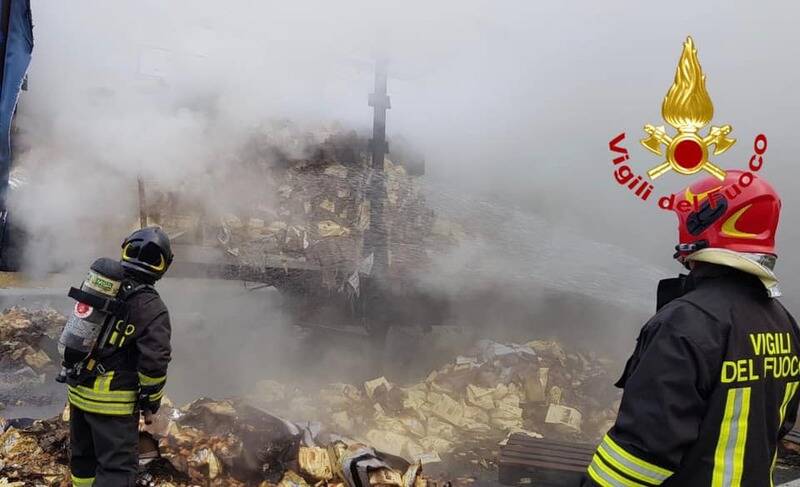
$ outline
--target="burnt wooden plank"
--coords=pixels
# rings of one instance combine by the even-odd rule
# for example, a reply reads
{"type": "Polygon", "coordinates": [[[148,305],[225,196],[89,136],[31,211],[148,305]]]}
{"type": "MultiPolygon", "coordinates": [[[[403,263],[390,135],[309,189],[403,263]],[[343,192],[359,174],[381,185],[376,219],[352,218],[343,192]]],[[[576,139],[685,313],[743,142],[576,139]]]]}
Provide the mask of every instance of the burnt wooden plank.
{"type": "Polygon", "coordinates": [[[584,472],[588,468],[589,462],[564,463],[556,459],[552,459],[512,457],[501,455],[499,458],[501,465],[532,466],[555,471],[561,471],[584,472]]]}
{"type": "Polygon", "coordinates": [[[590,455],[595,454],[596,448],[572,448],[568,446],[560,445],[554,445],[543,443],[515,443],[509,442],[505,447],[526,448],[536,450],[541,450],[558,451],[574,453],[581,453],[590,455]]]}
{"type": "Polygon", "coordinates": [[[597,446],[586,443],[578,443],[552,440],[541,438],[535,438],[522,433],[513,433],[508,440],[508,444],[518,444],[545,445],[555,447],[559,446],[577,450],[591,450],[593,453],[597,446]]]}
{"type": "Polygon", "coordinates": [[[570,453],[566,452],[540,451],[534,451],[523,449],[508,448],[503,450],[503,453],[510,456],[514,456],[522,458],[549,458],[560,459],[564,461],[569,460],[580,462],[591,461],[592,455],[570,453]]]}
{"type": "Polygon", "coordinates": [[[595,447],[591,445],[533,438],[526,435],[517,434],[510,437],[508,443],[502,447],[498,458],[499,464],[498,476],[501,483],[505,485],[520,485],[531,484],[539,486],[576,485],[585,473],[595,451],[595,447]]]}

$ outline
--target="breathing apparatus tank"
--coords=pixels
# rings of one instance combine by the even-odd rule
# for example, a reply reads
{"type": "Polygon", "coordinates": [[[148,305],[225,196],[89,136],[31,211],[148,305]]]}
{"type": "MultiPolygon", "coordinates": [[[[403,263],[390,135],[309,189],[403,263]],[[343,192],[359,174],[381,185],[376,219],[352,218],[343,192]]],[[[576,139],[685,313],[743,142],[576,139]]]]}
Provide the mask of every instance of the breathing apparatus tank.
{"type": "Polygon", "coordinates": [[[63,383],[70,377],[75,377],[80,373],[85,361],[90,358],[103,343],[115,314],[122,310],[123,302],[117,299],[124,277],[124,269],[119,261],[108,258],[100,258],[94,261],[86,278],[79,288],[72,287],[67,295],[76,300],[73,311],[64,327],[58,343],[58,349],[62,357],[62,369],[56,380],[63,383]]]}

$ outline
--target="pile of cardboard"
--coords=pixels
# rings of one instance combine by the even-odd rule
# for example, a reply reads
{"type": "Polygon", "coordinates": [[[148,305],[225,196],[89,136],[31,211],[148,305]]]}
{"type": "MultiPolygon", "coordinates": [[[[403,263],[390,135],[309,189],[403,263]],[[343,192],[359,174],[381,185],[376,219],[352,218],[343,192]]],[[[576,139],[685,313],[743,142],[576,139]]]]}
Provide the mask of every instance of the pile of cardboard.
{"type": "MultiPolygon", "coordinates": [[[[296,385],[267,380],[258,381],[246,397],[217,401],[204,398],[178,409],[166,400],[153,424],[144,428],[140,447],[143,485],[179,486],[200,485],[253,486],[392,486],[433,485],[419,474],[437,464],[471,464],[489,471],[495,469],[498,446],[512,433],[557,440],[595,443],[609,428],[618,408],[619,392],[611,386],[616,369],[610,362],[587,353],[570,350],[553,340],[535,340],[523,344],[503,343],[484,340],[434,371],[419,383],[395,384],[381,376],[357,385],[337,382],[308,392],[296,385]]],[[[0,485],[63,485],[66,472],[67,421],[65,417],[25,424],[0,421],[0,485]]],[[[22,349],[26,353],[4,354],[8,367],[21,367],[41,381],[45,370],[55,367],[57,356],[41,362],[34,361],[44,342],[54,342],[65,318],[52,311],[31,311],[13,307],[0,314],[0,342],[10,353],[22,349]]]]}
{"type": "Polygon", "coordinates": [[[31,310],[19,307],[11,307],[0,313],[0,410],[9,405],[35,405],[39,402],[46,402],[50,400],[50,396],[40,397],[37,391],[40,386],[45,383],[47,377],[54,376],[58,369],[60,359],[57,350],[57,339],[66,320],[64,316],[51,309],[31,310]]]}
{"type": "Polygon", "coordinates": [[[52,309],[32,310],[19,307],[12,307],[0,312],[0,370],[18,370],[23,367],[27,366],[39,372],[55,367],[54,360],[57,354],[54,345],[66,320],[64,316],[52,309]]]}
{"type": "Polygon", "coordinates": [[[59,417],[48,420],[38,421],[24,427],[0,419],[0,486],[18,487],[39,486],[67,486],[69,477],[68,460],[68,443],[69,431],[66,423],[59,417]]]}
{"type": "Polygon", "coordinates": [[[313,133],[305,132],[290,125],[284,126],[269,125],[255,132],[239,154],[226,164],[225,185],[216,189],[213,195],[192,196],[191,190],[159,190],[157,182],[148,183],[148,212],[150,221],[164,226],[180,242],[221,246],[234,261],[256,268],[269,265],[275,257],[307,263],[323,270],[323,284],[329,288],[340,287],[355,269],[369,257],[364,249],[364,238],[371,226],[371,189],[374,179],[384,180],[386,191],[382,199],[384,225],[387,235],[390,270],[397,274],[405,274],[424,267],[430,253],[451,244],[460,231],[453,231],[454,224],[439,221],[427,204],[418,172],[412,169],[419,163],[406,161],[403,150],[386,158],[382,171],[375,171],[372,166],[368,139],[352,131],[324,130],[313,133]]]}
{"type": "MultiPolygon", "coordinates": [[[[269,144],[273,139],[268,138],[250,155],[263,166],[265,203],[251,207],[237,215],[223,216],[220,243],[232,254],[249,264],[257,264],[263,260],[263,255],[282,255],[306,260],[327,270],[354,270],[356,265],[366,257],[363,253],[363,239],[371,224],[371,203],[368,195],[373,178],[383,179],[386,187],[383,208],[390,254],[390,266],[402,273],[409,265],[420,265],[420,258],[425,258],[425,242],[433,236],[434,214],[427,206],[417,178],[410,175],[401,161],[394,162],[387,158],[380,174],[372,170],[368,140],[351,132],[332,133],[322,141],[309,145],[299,154],[290,155],[269,144]]],[[[329,287],[337,284],[333,278],[324,280],[329,287]]]]}
{"type": "MultiPolygon", "coordinates": [[[[140,463],[139,486],[186,487],[198,485],[234,487],[304,487],[308,486],[355,487],[411,487],[436,486],[423,478],[421,466],[378,451],[371,447],[346,438],[321,433],[313,423],[292,423],[236,400],[215,401],[208,399],[200,399],[180,409],[173,408],[167,400],[151,425],[144,425],[140,434],[140,463]]],[[[36,422],[21,428],[5,423],[0,437],[0,486],[68,486],[68,431],[69,409],[59,417],[36,422]]]]}
{"type": "MultiPolygon", "coordinates": [[[[295,418],[319,418],[328,430],[368,443],[385,452],[405,458],[412,462],[438,462],[443,456],[464,455],[476,451],[476,445],[496,445],[512,433],[569,441],[591,442],[600,438],[611,426],[618,407],[619,391],[612,387],[611,363],[590,355],[565,351],[558,342],[537,340],[521,345],[481,341],[468,356],[461,356],[430,374],[424,381],[404,386],[393,384],[382,376],[358,386],[349,384],[331,384],[312,394],[272,381],[260,381],[249,398],[252,402],[295,418]]],[[[494,463],[492,450],[476,455],[473,461],[494,463]]]]}

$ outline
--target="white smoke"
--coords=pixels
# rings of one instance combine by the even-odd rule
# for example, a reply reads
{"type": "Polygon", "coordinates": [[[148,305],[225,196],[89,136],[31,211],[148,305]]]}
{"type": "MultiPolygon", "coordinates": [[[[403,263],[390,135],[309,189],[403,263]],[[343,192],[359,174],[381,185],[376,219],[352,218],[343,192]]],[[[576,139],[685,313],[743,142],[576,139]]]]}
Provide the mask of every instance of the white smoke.
{"type": "MultiPolygon", "coordinates": [[[[625,129],[638,171],[659,163],[634,144],[643,123],[660,124],[660,102],[669,86],[685,35],[694,35],[718,121],[732,124],[739,141],[719,162],[726,167],[744,167],[753,135],[764,131],[771,141],[763,174],[783,193],[785,215],[779,241],[782,252],[778,268],[790,304],[796,301],[798,257],[791,253],[800,231],[791,226],[799,199],[791,190],[797,171],[791,163],[798,139],[791,133],[797,106],[786,94],[800,81],[800,70],[790,63],[797,34],[789,7],[730,2],[725,7],[685,1],[654,12],[652,4],[637,2],[422,1],[415,0],[392,4],[364,0],[280,2],[274,1],[100,1],[49,2],[33,0],[36,43],[27,92],[22,94],[18,116],[18,166],[26,171],[28,185],[15,193],[14,211],[40,244],[30,256],[33,263],[72,262],[82,266],[99,253],[116,253],[119,239],[137,222],[136,178],[141,177],[168,185],[195,185],[209,206],[217,205],[241,183],[227,168],[250,132],[269,120],[290,120],[305,127],[337,122],[344,127],[368,131],[372,113],[366,102],[372,87],[372,62],[378,55],[389,58],[389,134],[401,134],[424,152],[437,212],[466,221],[503,218],[504,222],[480,221],[481,238],[467,246],[485,265],[515,279],[490,281],[493,288],[513,287],[526,278],[616,302],[630,297],[641,310],[658,274],[679,270],[670,259],[675,238],[675,217],[641,203],[615,184],[606,144],[610,138],[625,129]],[[481,212],[478,200],[490,201],[497,211],[481,212]]],[[[665,180],[663,189],[675,189],[687,181],[675,176],[665,180]]],[[[454,253],[452,267],[465,269],[467,279],[469,270],[454,253]]]]}

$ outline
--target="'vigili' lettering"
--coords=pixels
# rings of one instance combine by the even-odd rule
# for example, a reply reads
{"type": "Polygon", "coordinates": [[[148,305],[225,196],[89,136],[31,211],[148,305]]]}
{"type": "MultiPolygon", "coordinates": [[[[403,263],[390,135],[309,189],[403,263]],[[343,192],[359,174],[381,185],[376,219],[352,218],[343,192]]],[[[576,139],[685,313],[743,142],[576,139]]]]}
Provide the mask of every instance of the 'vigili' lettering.
{"type": "Polygon", "coordinates": [[[623,163],[629,160],[629,155],[627,149],[618,144],[626,137],[624,132],[618,135],[608,143],[611,151],[622,155],[615,157],[612,161],[616,169],[613,174],[615,179],[621,186],[625,186],[644,202],[648,199],[654,188],[655,187],[640,175],[635,175],[630,166],[623,163]]]}

